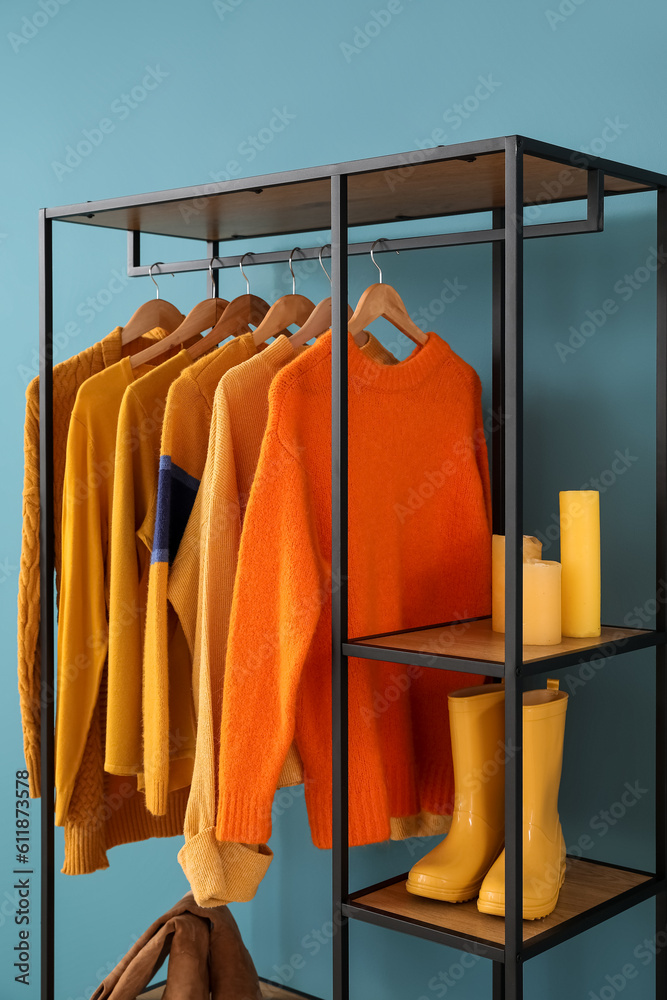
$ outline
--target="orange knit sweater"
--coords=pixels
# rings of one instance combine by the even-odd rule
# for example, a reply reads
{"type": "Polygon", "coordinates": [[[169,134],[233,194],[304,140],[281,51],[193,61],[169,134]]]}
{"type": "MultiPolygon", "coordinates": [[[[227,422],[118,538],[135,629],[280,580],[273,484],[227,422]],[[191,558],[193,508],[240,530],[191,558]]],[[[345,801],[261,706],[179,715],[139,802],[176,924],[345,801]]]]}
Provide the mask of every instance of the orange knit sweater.
{"type": "MultiPolygon", "coordinates": [[[[331,334],[278,374],[271,386],[269,419],[243,528],[230,622],[221,731],[219,800],[216,833],[219,840],[259,844],[270,837],[272,800],[283,761],[294,736],[303,761],[308,812],[314,844],[331,847],[331,596],[330,417],[331,395],[331,334]]],[[[349,635],[369,634],[488,614],[490,607],[491,532],[489,479],[477,374],[432,332],[426,345],[396,366],[380,366],[367,360],[349,336],[349,635]]],[[[471,675],[353,659],[349,660],[350,844],[359,845],[389,838],[391,817],[452,813],[453,791],[447,693],[482,680],[471,675]]]]}

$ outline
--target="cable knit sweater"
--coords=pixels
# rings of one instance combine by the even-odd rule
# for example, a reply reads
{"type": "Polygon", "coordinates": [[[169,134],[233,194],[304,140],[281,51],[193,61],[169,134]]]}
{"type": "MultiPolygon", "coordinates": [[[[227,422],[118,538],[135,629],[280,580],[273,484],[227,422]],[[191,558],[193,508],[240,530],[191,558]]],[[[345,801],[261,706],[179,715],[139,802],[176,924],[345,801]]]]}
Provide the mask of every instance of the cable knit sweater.
{"type": "MultiPolygon", "coordinates": [[[[39,455],[39,378],[34,378],[27,387],[24,444],[23,523],[18,594],[18,676],[25,757],[32,797],[40,796],[40,716],[41,678],[39,640],[40,612],[40,560],[39,455]]],[[[117,327],[101,341],[55,366],[53,373],[53,420],[54,530],[56,585],[60,582],[62,497],[68,427],[78,388],[91,376],[121,360],[122,356],[139,352],[155,341],[154,332],[127,345],[122,346],[122,327],[117,327]]]]}
{"type": "MultiPolygon", "coordinates": [[[[219,840],[258,844],[270,838],[273,796],[282,764],[294,736],[303,761],[307,809],[314,844],[331,847],[331,587],[331,453],[330,449],[331,337],[326,334],[307,352],[277,375],[271,386],[268,424],[243,526],[229,629],[221,728],[219,801],[216,833],[219,840]]],[[[479,377],[433,332],[425,345],[396,366],[370,365],[349,336],[349,635],[373,634],[490,613],[491,541],[489,477],[481,414],[479,377]]],[[[446,704],[449,691],[483,680],[468,674],[401,667],[397,664],[351,659],[349,663],[350,843],[355,846],[389,838],[391,817],[412,817],[420,813],[451,814],[454,792],[446,704]]]]}
{"type": "Polygon", "coordinates": [[[104,750],[106,711],[106,668],[108,641],[109,561],[117,420],[125,389],[146,371],[145,367],[133,371],[127,358],[85,381],[77,396],[69,427],[63,497],[62,545],[62,570],[59,609],[56,738],[56,824],[65,826],[65,873],[76,874],[107,867],[106,849],[117,844],[153,836],[172,836],[181,832],[187,789],[181,789],[170,794],[166,816],[157,818],[148,813],[143,794],[137,790],[137,778],[109,775],[104,773],[104,750]]]}

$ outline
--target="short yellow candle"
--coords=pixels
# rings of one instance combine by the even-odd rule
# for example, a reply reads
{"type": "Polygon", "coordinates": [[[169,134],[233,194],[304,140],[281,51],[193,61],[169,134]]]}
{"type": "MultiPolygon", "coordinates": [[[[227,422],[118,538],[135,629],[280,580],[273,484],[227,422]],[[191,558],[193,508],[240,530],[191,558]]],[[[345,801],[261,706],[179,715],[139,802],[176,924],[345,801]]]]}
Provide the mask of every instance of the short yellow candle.
{"type": "Polygon", "coordinates": [[[571,637],[594,637],[600,635],[600,607],[601,595],[599,491],[564,491],[559,493],[560,499],[561,559],[562,569],[562,634],[571,637]]]}
{"type": "MultiPolygon", "coordinates": [[[[498,632],[505,633],[505,536],[494,534],[492,538],[492,629],[498,632]]],[[[540,559],[542,554],[542,542],[534,536],[523,535],[523,558],[524,562],[528,559],[540,559]]]]}
{"type": "Polygon", "coordinates": [[[561,642],[561,566],[558,562],[528,559],[523,566],[523,643],[530,645],[555,645],[561,642]]]}

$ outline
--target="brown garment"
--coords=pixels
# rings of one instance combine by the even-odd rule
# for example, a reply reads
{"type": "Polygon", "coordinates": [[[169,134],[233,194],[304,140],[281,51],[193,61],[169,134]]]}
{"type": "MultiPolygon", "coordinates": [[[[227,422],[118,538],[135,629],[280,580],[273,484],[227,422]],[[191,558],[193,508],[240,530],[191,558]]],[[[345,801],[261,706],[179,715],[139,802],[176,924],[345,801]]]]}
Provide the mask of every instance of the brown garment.
{"type": "Polygon", "coordinates": [[[195,902],[192,893],[188,893],[169,911],[152,924],[94,993],[91,1000],[134,1000],[145,988],[169,954],[167,984],[162,1000],[210,1000],[249,1000],[261,1000],[261,992],[254,964],[241,938],[236,922],[226,906],[201,909],[195,902]]]}

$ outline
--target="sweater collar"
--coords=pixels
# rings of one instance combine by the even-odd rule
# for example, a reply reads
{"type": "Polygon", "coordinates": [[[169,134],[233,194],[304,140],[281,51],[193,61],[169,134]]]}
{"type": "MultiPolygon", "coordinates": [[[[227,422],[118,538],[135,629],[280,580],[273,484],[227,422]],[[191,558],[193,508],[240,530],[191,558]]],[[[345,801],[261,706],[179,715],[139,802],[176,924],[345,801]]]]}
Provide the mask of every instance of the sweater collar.
{"type": "MultiPolygon", "coordinates": [[[[423,346],[417,345],[408,357],[393,364],[382,363],[372,354],[359,348],[350,334],[348,334],[348,363],[349,375],[356,385],[372,391],[383,392],[394,392],[408,390],[418,385],[441,365],[452,357],[452,350],[435,332],[429,332],[427,342],[423,346]]],[[[330,332],[327,337],[331,338],[330,332]]]]}
{"type": "Polygon", "coordinates": [[[122,327],[118,326],[104,338],[100,343],[102,351],[104,367],[107,368],[121,360],[122,354],[122,327]]]}

